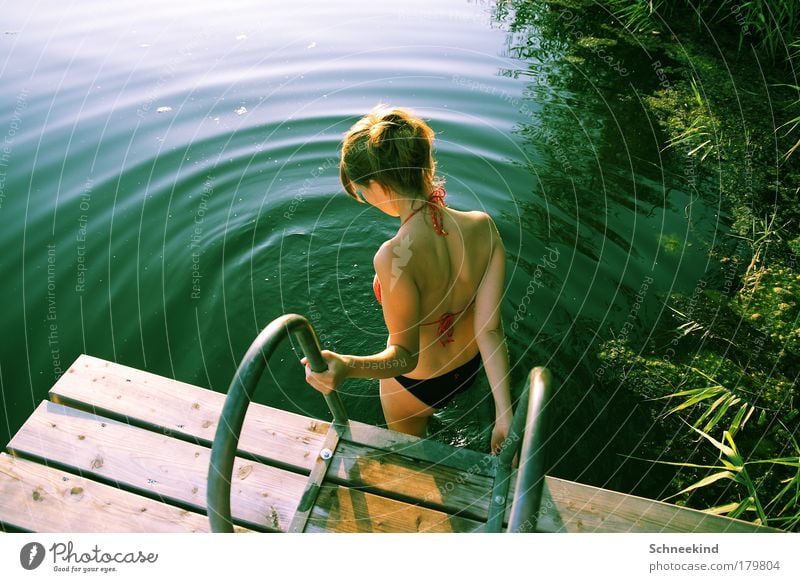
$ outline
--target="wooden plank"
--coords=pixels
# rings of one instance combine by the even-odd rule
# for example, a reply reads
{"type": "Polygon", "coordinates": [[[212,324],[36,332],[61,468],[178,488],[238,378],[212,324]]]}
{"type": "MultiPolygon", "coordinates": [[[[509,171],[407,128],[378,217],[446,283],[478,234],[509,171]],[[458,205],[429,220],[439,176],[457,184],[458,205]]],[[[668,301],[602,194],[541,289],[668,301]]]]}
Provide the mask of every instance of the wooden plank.
{"type": "Polygon", "coordinates": [[[478,531],[481,526],[480,522],[449,515],[445,513],[393,500],[355,489],[330,484],[322,485],[317,504],[308,521],[306,532],[343,532],[347,533],[410,532],[428,532],[445,533],[478,531]]]}
{"type": "Polygon", "coordinates": [[[435,509],[485,521],[487,517],[492,481],[491,477],[412,459],[399,454],[384,451],[342,440],[333,459],[328,473],[329,477],[342,484],[353,487],[365,487],[372,491],[403,499],[413,500],[435,509]]]}
{"type": "MultiPolygon", "coordinates": [[[[202,444],[212,443],[225,396],[209,390],[82,354],[50,390],[50,399],[136,424],[155,427],[191,438],[202,444]]],[[[239,443],[239,451],[275,460],[279,464],[305,471],[310,471],[329,426],[328,422],[317,420],[255,403],[250,403],[239,443]]],[[[351,420],[343,436],[349,440],[396,452],[410,457],[427,460],[480,474],[493,475],[493,465],[487,461],[488,455],[467,449],[451,447],[445,444],[395,432],[351,420]]]]}
{"type": "MultiPolygon", "coordinates": [[[[188,533],[209,531],[208,519],[203,515],[178,508],[42,465],[0,452],[0,522],[25,530],[44,533],[84,532],[115,533],[188,533]]],[[[238,526],[237,531],[248,531],[238,526]]]]}
{"type": "Polygon", "coordinates": [[[343,433],[342,437],[353,443],[362,444],[387,451],[397,453],[411,458],[435,463],[473,474],[494,476],[494,467],[493,456],[465,448],[454,447],[440,442],[435,441],[384,429],[379,427],[351,421],[343,433]]]}
{"type": "MultiPolygon", "coordinates": [[[[94,476],[128,489],[175,502],[205,512],[210,449],[51,402],[43,402],[10,442],[8,448],[15,453],[41,458],[87,476],[94,476]]],[[[306,477],[284,470],[237,458],[234,464],[231,503],[234,520],[255,527],[285,531],[290,522],[304,487],[306,477]]]]}
{"type": "MultiPolygon", "coordinates": [[[[226,395],[86,355],[81,355],[60,378],[50,391],[49,399],[138,425],[156,428],[194,440],[208,446],[213,440],[226,395]]],[[[310,470],[329,427],[329,423],[258,404],[250,403],[239,443],[239,450],[275,460],[279,464],[306,472],[310,470]]]]}
{"type": "Polygon", "coordinates": [[[608,532],[671,533],[701,532],[716,533],[727,532],[731,533],[778,532],[773,528],[760,527],[750,523],[704,513],[696,510],[555,478],[547,476],[544,487],[538,527],[538,531],[549,532],[608,532]]]}

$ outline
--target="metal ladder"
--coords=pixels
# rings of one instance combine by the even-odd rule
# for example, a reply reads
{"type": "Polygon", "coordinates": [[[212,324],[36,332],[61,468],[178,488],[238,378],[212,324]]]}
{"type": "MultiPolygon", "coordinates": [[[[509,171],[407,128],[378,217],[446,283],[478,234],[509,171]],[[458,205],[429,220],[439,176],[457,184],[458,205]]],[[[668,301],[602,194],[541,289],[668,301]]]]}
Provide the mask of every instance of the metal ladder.
{"type": "MultiPolygon", "coordinates": [[[[213,442],[208,477],[207,510],[212,532],[233,532],[230,499],[233,465],[246,412],[268,361],[279,344],[289,335],[295,338],[313,370],[318,372],[327,370],[315,332],[306,318],[296,314],[286,314],[274,320],[262,330],[243,357],[229,388],[213,442]]],[[[506,443],[499,455],[494,457],[494,480],[485,532],[502,532],[508,490],[513,474],[513,460],[519,451],[519,466],[507,532],[535,532],[544,482],[544,428],[543,415],[550,393],[551,376],[547,368],[537,367],[532,369],[519,400],[506,443]]],[[[309,475],[309,480],[289,529],[290,532],[302,532],[315,502],[321,485],[341,437],[348,432],[349,419],[339,394],[334,392],[324,396],[333,417],[333,421],[323,443],[323,447],[309,475]]]]}

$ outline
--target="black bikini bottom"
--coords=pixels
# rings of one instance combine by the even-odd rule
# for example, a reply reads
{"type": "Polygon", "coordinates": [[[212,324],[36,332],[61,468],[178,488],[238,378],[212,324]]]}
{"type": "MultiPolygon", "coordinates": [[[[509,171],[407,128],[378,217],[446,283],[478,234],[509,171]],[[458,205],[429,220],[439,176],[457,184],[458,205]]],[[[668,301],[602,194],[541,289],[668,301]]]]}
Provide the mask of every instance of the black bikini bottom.
{"type": "Polygon", "coordinates": [[[480,352],[472,360],[442,375],[428,379],[414,379],[403,376],[398,376],[394,378],[417,398],[432,408],[440,408],[447,404],[453,397],[469,388],[474,382],[481,364],[480,352]]]}

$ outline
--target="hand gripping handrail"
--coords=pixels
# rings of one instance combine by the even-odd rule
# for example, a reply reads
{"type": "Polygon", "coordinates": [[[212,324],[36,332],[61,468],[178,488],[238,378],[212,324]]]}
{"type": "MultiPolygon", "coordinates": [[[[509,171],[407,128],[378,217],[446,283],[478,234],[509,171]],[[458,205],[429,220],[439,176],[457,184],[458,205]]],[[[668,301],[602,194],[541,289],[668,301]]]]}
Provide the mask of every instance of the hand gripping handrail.
{"type": "MultiPolygon", "coordinates": [[[[307,319],[297,314],[286,314],[274,320],[266,326],[251,345],[241,362],[230,385],[213,442],[208,477],[207,500],[208,515],[212,532],[233,532],[230,502],[231,480],[234,460],[246,412],[268,361],[278,345],[289,334],[293,335],[310,364],[311,369],[316,372],[324,371],[328,368],[321,354],[316,334],[307,319]]],[[[324,396],[334,418],[334,425],[345,425],[348,420],[346,412],[338,393],[334,391],[324,396]]]]}
{"type": "Polygon", "coordinates": [[[505,445],[497,458],[495,478],[487,523],[487,531],[501,532],[506,503],[506,496],[511,476],[513,459],[521,447],[519,467],[507,532],[532,532],[536,530],[545,476],[544,438],[545,424],[543,418],[544,411],[550,396],[552,376],[547,368],[536,367],[530,371],[529,380],[520,396],[505,445]]]}

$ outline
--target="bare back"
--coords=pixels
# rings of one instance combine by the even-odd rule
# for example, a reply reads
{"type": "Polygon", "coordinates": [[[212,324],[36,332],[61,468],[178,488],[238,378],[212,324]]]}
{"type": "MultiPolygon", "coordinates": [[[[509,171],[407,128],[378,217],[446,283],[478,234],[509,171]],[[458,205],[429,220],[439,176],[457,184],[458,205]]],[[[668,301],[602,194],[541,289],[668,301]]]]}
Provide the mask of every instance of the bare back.
{"type": "Polygon", "coordinates": [[[483,212],[463,212],[448,208],[442,208],[443,226],[448,236],[437,234],[432,227],[428,212],[422,213],[401,227],[397,234],[389,243],[399,245],[408,260],[402,268],[392,271],[399,276],[411,276],[419,292],[419,359],[417,367],[407,377],[423,379],[438,376],[465,363],[474,357],[478,351],[474,321],[474,302],[492,256],[494,239],[491,219],[483,212]],[[443,342],[437,323],[443,314],[455,314],[451,342],[443,342]]]}

